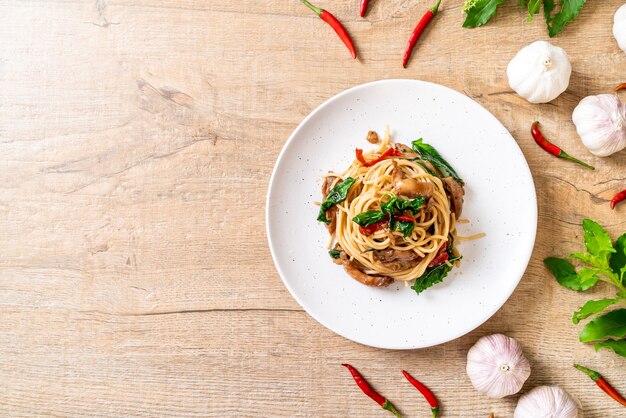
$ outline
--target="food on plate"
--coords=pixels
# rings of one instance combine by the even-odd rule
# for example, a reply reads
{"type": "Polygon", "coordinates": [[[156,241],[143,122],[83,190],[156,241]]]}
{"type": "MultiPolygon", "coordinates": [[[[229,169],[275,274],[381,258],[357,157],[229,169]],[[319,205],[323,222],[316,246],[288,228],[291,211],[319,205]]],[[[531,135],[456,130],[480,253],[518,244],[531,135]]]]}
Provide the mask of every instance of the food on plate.
{"type": "Polygon", "coordinates": [[[357,148],[355,161],[342,173],[331,172],[325,176],[322,187],[323,200],[317,220],[325,223],[331,236],[330,254],[334,262],[341,265],[350,276],[367,286],[387,286],[396,280],[406,282],[416,280],[412,287],[418,293],[441,281],[461,258],[455,247],[455,223],[462,211],[464,198],[464,182],[436,150],[421,139],[413,141],[411,148],[401,144],[391,144],[388,130],[378,149],[367,152],[357,148]]]}
{"type": "Polygon", "coordinates": [[[468,352],[466,370],[474,388],[492,398],[500,398],[518,393],[529,376],[531,371],[529,363],[523,352],[521,345],[514,339],[502,334],[495,334],[481,337],[468,352]]]}

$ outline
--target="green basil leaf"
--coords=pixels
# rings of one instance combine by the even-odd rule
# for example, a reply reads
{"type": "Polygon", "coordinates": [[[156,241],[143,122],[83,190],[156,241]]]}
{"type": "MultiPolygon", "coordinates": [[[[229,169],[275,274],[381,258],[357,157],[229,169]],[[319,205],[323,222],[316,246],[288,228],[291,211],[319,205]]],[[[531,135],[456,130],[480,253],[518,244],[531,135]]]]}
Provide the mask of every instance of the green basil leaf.
{"type": "Polygon", "coordinates": [[[617,309],[592,320],[586,325],[580,333],[579,338],[580,342],[588,342],[602,339],[608,337],[624,338],[626,335],[626,309],[617,309]]]}
{"type": "Polygon", "coordinates": [[[597,223],[589,219],[584,219],[583,222],[584,238],[587,251],[591,254],[597,257],[602,264],[603,267],[608,267],[608,259],[611,253],[615,253],[616,251],[613,247],[612,241],[608,233],[597,223]]]}
{"type": "Polygon", "coordinates": [[[573,265],[568,261],[564,259],[553,257],[549,257],[544,260],[544,264],[553,274],[560,285],[569,289],[579,291],[584,291],[592,287],[599,279],[597,275],[597,270],[586,269],[586,268],[581,269],[579,273],[576,273],[573,265]]]}
{"type": "Polygon", "coordinates": [[[343,181],[339,183],[329,192],[327,196],[322,203],[320,209],[317,220],[320,222],[328,223],[332,222],[326,217],[326,211],[330,209],[333,206],[344,201],[346,198],[349,190],[354,183],[355,179],[348,177],[343,181]]]}
{"type": "Polygon", "coordinates": [[[419,211],[427,199],[423,196],[418,196],[417,198],[409,200],[401,199],[394,195],[388,201],[381,205],[381,211],[386,214],[395,215],[400,215],[407,211],[411,211],[414,215],[419,211]]]}
{"type": "Polygon", "coordinates": [[[618,277],[623,284],[626,271],[626,232],[617,239],[617,240],[614,246],[616,252],[611,255],[610,259],[609,264],[612,270],[618,277]]]}
{"type": "Polygon", "coordinates": [[[544,8],[546,8],[546,22],[548,27],[548,32],[550,37],[554,37],[563,30],[564,26],[575,19],[579,14],[586,1],[587,0],[560,0],[560,10],[551,18],[551,13],[554,8],[554,1],[552,0],[547,1],[548,5],[547,7],[544,0],[544,8]],[[549,8],[549,13],[547,10],[549,8]]]}
{"type": "Polygon", "coordinates": [[[361,226],[362,228],[380,221],[384,219],[386,215],[384,212],[371,210],[358,214],[351,220],[361,226]]]}
{"type": "Polygon", "coordinates": [[[395,229],[401,232],[402,232],[404,238],[406,238],[410,236],[414,230],[415,224],[414,222],[404,221],[397,221],[395,225],[395,229]]]}
{"type": "Polygon", "coordinates": [[[569,255],[569,258],[579,260],[583,262],[599,268],[603,268],[602,264],[603,264],[602,260],[593,254],[587,253],[576,252],[569,255]]]}
{"type": "MultiPolygon", "coordinates": [[[[415,282],[411,288],[418,294],[419,294],[428,288],[443,281],[443,280],[452,269],[452,266],[450,266],[446,263],[442,263],[433,267],[427,268],[424,274],[415,280],[415,282]]],[[[463,257],[453,257],[448,260],[451,264],[463,257]]]]}
{"type": "Polygon", "coordinates": [[[336,259],[340,258],[341,252],[341,250],[333,249],[332,249],[328,251],[328,252],[331,258],[336,259]]]}
{"type": "Polygon", "coordinates": [[[542,2],[542,0],[530,0],[528,3],[527,7],[528,11],[529,14],[528,19],[529,22],[533,20],[534,15],[538,13],[540,10],[542,2]]]}
{"type": "Polygon", "coordinates": [[[599,343],[594,344],[594,348],[597,352],[601,348],[608,348],[612,350],[619,355],[626,358],[626,340],[616,340],[610,339],[599,343]]]}
{"type": "Polygon", "coordinates": [[[578,324],[582,320],[592,315],[600,312],[612,305],[620,301],[618,299],[603,299],[599,300],[592,300],[588,301],[580,308],[573,314],[572,320],[574,324],[578,324]]]}
{"type": "Polygon", "coordinates": [[[392,196],[388,201],[383,204],[381,204],[381,211],[384,213],[389,213],[390,215],[394,214],[395,209],[397,202],[399,199],[397,196],[393,195],[392,196]]]}
{"type": "Polygon", "coordinates": [[[497,7],[505,0],[466,0],[463,9],[466,14],[466,17],[462,27],[471,28],[478,27],[488,22],[495,14],[497,7]]]}
{"type": "Polygon", "coordinates": [[[421,158],[429,162],[440,171],[443,177],[451,177],[462,185],[464,185],[463,181],[451,166],[438,152],[435,148],[428,144],[423,143],[423,139],[421,138],[412,142],[412,147],[415,152],[419,154],[421,158]]]}

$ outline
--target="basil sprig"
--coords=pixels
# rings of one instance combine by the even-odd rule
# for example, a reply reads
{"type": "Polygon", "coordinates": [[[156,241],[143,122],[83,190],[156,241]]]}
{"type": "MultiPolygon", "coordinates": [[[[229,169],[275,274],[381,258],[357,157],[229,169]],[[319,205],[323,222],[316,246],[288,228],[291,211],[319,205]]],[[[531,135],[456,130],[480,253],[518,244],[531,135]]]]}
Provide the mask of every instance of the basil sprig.
{"type": "Polygon", "coordinates": [[[355,183],[355,179],[348,177],[343,181],[337,184],[328,194],[320,206],[320,210],[316,221],[327,223],[327,224],[331,222],[326,216],[326,211],[330,209],[333,206],[344,201],[346,198],[350,188],[355,183]]]}

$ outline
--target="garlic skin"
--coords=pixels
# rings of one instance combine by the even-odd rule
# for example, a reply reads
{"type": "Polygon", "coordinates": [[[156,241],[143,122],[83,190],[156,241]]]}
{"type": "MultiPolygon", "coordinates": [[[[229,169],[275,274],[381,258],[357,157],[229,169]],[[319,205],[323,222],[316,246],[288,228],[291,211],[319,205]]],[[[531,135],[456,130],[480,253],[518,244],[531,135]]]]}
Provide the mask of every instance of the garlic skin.
{"type": "Polygon", "coordinates": [[[495,334],[480,338],[472,348],[468,351],[466,371],[474,387],[480,392],[492,398],[500,398],[514,394],[518,392],[530,375],[530,365],[523,352],[520,344],[514,339],[501,334],[495,334]]]}
{"type": "Polygon", "coordinates": [[[573,111],[572,119],[578,133],[581,138],[583,143],[593,155],[605,157],[622,150],[626,147],[626,107],[615,94],[600,94],[600,95],[584,97],[573,111]]]}
{"type": "Polygon", "coordinates": [[[559,387],[555,386],[540,386],[521,396],[514,412],[514,418],[583,418],[582,410],[580,411],[577,403],[569,394],[559,387]]]}
{"type": "Polygon", "coordinates": [[[613,34],[620,48],[626,53],[626,3],[617,10],[614,16],[613,34]]]}
{"type": "Polygon", "coordinates": [[[532,103],[546,103],[553,100],[566,90],[569,84],[572,68],[569,58],[564,50],[545,41],[536,41],[520,50],[507,66],[507,74],[510,87],[518,94],[532,103]]]}

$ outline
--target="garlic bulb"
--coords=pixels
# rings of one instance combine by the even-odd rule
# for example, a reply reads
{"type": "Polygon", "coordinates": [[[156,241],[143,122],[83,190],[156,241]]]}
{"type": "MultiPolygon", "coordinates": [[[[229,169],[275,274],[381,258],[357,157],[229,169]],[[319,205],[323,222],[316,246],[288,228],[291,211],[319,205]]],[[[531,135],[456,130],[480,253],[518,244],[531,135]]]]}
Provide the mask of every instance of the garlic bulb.
{"type": "Polygon", "coordinates": [[[614,16],[613,34],[620,48],[626,53],[626,3],[617,10],[614,16]]]}
{"type": "Polygon", "coordinates": [[[541,386],[533,389],[521,397],[514,412],[514,418],[582,418],[583,416],[575,400],[566,392],[562,389],[556,386],[541,386]]]}
{"type": "Polygon", "coordinates": [[[474,387],[479,391],[493,398],[499,398],[514,394],[518,392],[530,375],[530,366],[519,343],[514,339],[501,334],[481,337],[469,351],[467,358],[467,373],[474,387]]]}
{"type": "Polygon", "coordinates": [[[573,112],[572,119],[578,133],[584,144],[592,154],[602,157],[608,156],[621,150],[626,148],[626,107],[615,94],[602,94],[594,96],[589,96],[582,99],[573,112]]]}
{"type": "Polygon", "coordinates": [[[536,41],[520,50],[507,66],[507,74],[510,87],[518,94],[532,103],[545,103],[550,102],[566,90],[569,84],[572,68],[568,57],[564,50],[545,41],[536,41]]]}

